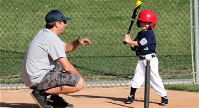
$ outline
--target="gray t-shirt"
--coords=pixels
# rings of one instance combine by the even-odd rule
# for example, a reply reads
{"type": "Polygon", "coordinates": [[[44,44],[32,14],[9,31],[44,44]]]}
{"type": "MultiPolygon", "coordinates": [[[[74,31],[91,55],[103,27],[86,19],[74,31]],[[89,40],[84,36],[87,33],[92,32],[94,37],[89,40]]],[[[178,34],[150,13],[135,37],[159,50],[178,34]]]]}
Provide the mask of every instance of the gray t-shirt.
{"type": "Polygon", "coordinates": [[[58,61],[57,59],[61,57],[66,57],[66,55],[64,49],[64,42],[54,33],[48,29],[47,28],[43,28],[45,29],[40,30],[29,45],[23,61],[22,70],[23,80],[27,86],[31,87],[37,85],[49,71],[55,69],[56,64],[58,61]]]}

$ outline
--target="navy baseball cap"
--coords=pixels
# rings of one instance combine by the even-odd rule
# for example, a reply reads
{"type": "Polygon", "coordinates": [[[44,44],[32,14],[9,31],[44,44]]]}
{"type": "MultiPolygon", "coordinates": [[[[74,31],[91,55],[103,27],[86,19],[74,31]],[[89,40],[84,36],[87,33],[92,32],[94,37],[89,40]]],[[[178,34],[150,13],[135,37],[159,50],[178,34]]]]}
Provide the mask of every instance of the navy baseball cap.
{"type": "Polygon", "coordinates": [[[46,16],[45,19],[47,23],[56,22],[56,21],[65,20],[71,20],[71,18],[65,17],[61,11],[55,10],[50,11],[46,16]]]}

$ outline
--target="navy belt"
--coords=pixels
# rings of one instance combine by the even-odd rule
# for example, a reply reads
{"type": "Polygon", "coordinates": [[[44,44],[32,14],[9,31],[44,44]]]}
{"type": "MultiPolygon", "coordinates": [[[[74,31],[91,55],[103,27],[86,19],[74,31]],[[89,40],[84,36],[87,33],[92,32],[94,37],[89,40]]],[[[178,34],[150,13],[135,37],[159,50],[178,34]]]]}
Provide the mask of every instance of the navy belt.
{"type": "MultiPolygon", "coordinates": [[[[145,57],[139,56],[139,59],[144,60],[145,60],[145,57]]],[[[153,54],[154,55],[151,55],[152,58],[157,56],[153,54]]]]}

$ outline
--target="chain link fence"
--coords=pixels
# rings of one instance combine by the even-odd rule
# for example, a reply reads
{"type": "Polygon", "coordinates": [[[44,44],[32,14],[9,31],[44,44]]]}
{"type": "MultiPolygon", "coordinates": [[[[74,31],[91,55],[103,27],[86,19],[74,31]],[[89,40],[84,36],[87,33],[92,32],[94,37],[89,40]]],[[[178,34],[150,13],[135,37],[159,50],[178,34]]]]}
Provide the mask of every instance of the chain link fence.
{"type": "MultiPolygon", "coordinates": [[[[67,54],[70,61],[84,77],[87,86],[95,84],[93,85],[126,85],[131,78],[133,77],[138,57],[131,50],[129,45],[124,45],[122,42],[130,24],[131,17],[137,0],[0,0],[0,26],[0,81],[1,87],[13,87],[13,85],[23,85],[22,76],[22,63],[27,47],[38,31],[45,27],[45,15],[52,10],[60,10],[68,17],[72,17],[72,20],[67,22],[67,26],[64,34],[59,37],[64,41],[67,42],[73,41],[79,37],[87,37],[93,43],[88,47],[79,46],[78,49],[71,53],[67,54]]],[[[192,45],[192,31],[190,28],[192,20],[192,5],[191,0],[142,0],[140,11],[147,9],[149,9],[155,12],[157,16],[157,24],[154,30],[157,42],[157,56],[159,60],[159,72],[164,81],[168,83],[172,81],[179,83],[185,82],[193,83],[194,78],[192,73],[194,68],[192,57],[193,48],[192,45]]],[[[132,39],[136,37],[137,34],[141,29],[137,27],[135,22],[132,28],[131,35],[132,39]]]]}

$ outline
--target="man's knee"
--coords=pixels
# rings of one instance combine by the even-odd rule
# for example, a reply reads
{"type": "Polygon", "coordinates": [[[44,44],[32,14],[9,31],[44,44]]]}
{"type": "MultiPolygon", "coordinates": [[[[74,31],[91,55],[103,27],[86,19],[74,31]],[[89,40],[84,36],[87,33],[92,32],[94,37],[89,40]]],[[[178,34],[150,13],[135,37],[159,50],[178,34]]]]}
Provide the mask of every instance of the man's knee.
{"type": "Polygon", "coordinates": [[[83,89],[83,88],[85,84],[83,77],[82,79],[81,77],[78,83],[75,87],[76,87],[78,91],[82,89],[83,89]]]}

